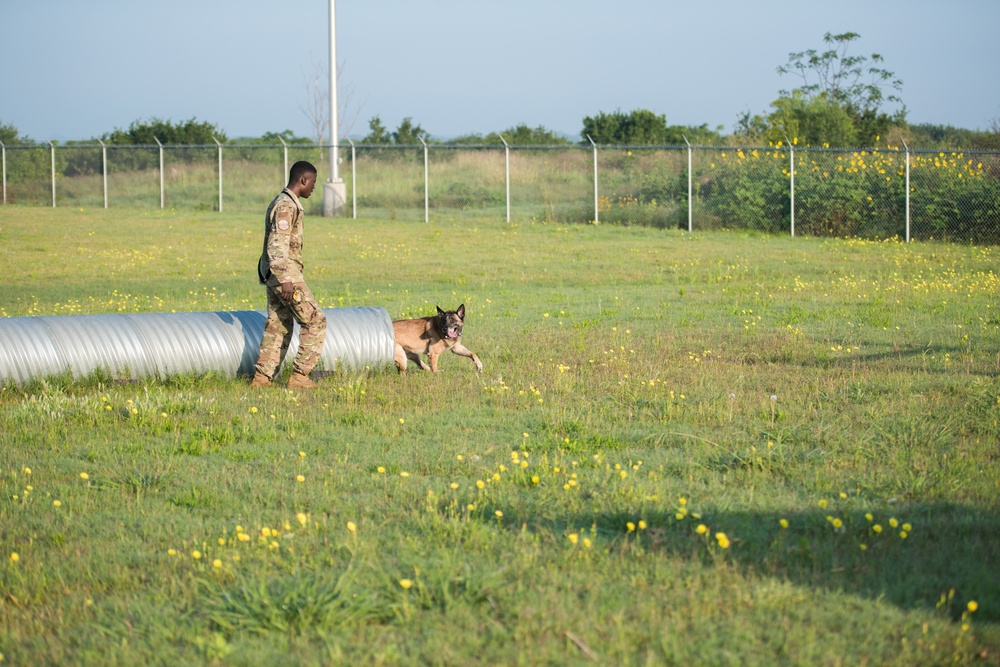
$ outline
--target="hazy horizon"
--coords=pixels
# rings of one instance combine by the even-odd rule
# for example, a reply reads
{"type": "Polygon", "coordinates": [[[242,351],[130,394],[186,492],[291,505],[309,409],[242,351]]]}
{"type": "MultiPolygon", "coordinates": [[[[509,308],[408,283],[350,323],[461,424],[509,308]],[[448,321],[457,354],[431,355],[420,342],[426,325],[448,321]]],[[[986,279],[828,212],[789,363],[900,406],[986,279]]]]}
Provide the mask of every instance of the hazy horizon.
{"type": "MultiPolygon", "coordinates": [[[[801,81],[776,73],[792,51],[824,50],[823,33],[860,32],[848,55],[882,54],[885,67],[901,78],[909,122],[982,130],[1000,116],[998,70],[992,45],[1000,17],[1000,1],[960,0],[946,5],[928,0],[846,0],[836,5],[780,0],[764,0],[754,5],[718,0],[709,7],[687,3],[623,0],[612,9],[600,1],[514,0],[501,6],[445,0],[430,0],[419,6],[397,0],[368,4],[342,0],[337,5],[337,43],[342,136],[362,137],[376,114],[390,130],[407,117],[438,139],[500,131],[524,123],[578,140],[584,116],[643,108],[666,116],[668,125],[719,127],[731,133],[739,113],[765,113],[781,89],[795,88],[801,81]]],[[[328,57],[328,0],[316,0],[295,6],[294,13],[277,0],[177,0],[169,5],[112,0],[78,3],[67,0],[42,0],[5,6],[6,33],[0,47],[0,118],[34,141],[84,141],[153,117],[178,122],[193,118],[216,125],[230,137],[255,137],[290,130],[299,137],[316,137],[305,111],[309,85],[325,68],[328,57]]]]}

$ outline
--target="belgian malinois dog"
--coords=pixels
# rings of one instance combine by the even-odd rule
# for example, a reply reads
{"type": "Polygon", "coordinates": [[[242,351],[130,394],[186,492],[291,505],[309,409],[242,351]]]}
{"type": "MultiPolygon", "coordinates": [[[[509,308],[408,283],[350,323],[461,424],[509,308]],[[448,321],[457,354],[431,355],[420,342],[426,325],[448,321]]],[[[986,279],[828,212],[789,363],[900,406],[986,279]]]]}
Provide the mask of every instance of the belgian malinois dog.
{"type": "Polygon", "coordinates": [[[461,341],[465,312],[464,303],[454,311],[444,311],[437,306],[437,315],[417,319],[393,321],[395,341],[395,363],[401,375],[406,372],[408,359],[417,363],[422,370],[438,371],[437,362],[439,356],[447,349],[458,355],[472,358],[479,373],[483,367],[477,355],[462,345],[461,341]],[[429,366],[421,358],[422,353],[428,356],[429,366]]]}

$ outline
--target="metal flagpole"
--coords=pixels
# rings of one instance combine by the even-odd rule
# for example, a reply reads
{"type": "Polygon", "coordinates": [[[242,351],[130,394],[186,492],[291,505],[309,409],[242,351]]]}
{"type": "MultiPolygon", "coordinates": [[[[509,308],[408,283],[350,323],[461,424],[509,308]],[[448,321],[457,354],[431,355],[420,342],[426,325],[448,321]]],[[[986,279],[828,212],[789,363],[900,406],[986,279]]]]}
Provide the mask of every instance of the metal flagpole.
{"type": "Polygon", "coordinates": [[[330,160],[330,176],[324,187],[324,199],[323,210],[324,216],[329,217],[337,215],[346,202],[346,185],[339,175],[339,133],[337,87],[336,32],[335,15],[335,0],[329,0],[329,28],[330,54],[329,65],[330,73],[329,92],[331,141],[330,160]]]}

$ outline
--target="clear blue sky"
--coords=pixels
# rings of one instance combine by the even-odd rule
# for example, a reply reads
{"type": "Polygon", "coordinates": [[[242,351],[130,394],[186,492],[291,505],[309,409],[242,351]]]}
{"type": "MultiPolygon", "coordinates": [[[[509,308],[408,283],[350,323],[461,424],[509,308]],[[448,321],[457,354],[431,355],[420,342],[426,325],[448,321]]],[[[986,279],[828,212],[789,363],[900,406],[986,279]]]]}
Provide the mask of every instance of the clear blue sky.
{"type": "MultiPolygon", "coordinates": [[[[1000,59],[996,52],[1000,0],[783,0],[678,2],[670,0],[507,0],[501,3],[472,0],[338,0],[337,35],[341,98],[349,103],[340,120],[353,137],[365,135],[369,118],[378,115],[391,130],[407,115],[437,138],[496,131],[526,122],[578,138],[585,115],[642,108],[666,115],[668,124],[723,126],[730,132],[740,111],[764,112],[781,89],[796,87],[798,80],[775,73],[791,52],[821,47],[824,32],[860,32],[852,54],[879,53],[901,79],[910,121],[983,129],[1000,115],[1000,59]]],[[[328,0],[170,0],[0,0],[0,119],[36,141],[90,139],[139,119],[199,120],[214,123],[233,138],[289,129],[302,137],[313,134],[306,113],[306,82],[328,58],[328,0]]]]}

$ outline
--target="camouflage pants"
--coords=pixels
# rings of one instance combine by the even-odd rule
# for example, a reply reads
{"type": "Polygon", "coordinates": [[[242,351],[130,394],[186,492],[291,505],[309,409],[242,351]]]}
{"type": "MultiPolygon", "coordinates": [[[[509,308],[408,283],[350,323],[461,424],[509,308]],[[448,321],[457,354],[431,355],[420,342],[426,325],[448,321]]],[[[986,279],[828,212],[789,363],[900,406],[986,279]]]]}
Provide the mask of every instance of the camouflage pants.
{"type": "Polygon", "coordinates": [[[298,351],[293,362],[293,369],[295,373],[308,374],[319,361],[326,333],[326,317],[308,287],[303,283],[296,285],[292,301],[286,302],[281,297],[281,285],[272,277],[267,284],[267,318],[262,338],[260,352],[256,366],[256,371],[268,377],[272,377],[285,358],[293,333],[294,322],[298,322],[300,326],[298,351]]]}

